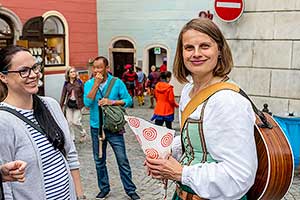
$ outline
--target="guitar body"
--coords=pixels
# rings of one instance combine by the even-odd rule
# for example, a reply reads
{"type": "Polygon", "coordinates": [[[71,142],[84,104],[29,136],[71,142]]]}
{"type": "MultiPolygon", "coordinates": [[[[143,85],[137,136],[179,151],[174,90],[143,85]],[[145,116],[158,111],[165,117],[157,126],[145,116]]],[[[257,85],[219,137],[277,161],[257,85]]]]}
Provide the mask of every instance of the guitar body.
{"type": "Polygon", "coordinates": [[[292,151],[289,143],[285,135],[279,126],[272,117],[268,113],[264,113],[267,119],[267,121],[273,125],[273,128],[262,128],[257,125],[261,123],[258,116],[256,120],[255,131],[255,137],[257,150],[258,162],[258,167],[254,185],[250,189],[247,194],[247,200],[255,200],[259,199],[266,200],[278,200],[282,199],[288,190],[292,183],[293,176],[294,172],[294,164],[292,151]]]}

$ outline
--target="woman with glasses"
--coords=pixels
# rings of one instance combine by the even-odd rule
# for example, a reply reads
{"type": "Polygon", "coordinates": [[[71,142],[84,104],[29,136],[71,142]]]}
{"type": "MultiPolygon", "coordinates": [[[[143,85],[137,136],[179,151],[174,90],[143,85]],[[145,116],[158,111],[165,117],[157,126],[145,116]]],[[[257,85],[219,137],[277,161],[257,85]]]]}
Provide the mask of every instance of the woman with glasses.
{"type": "Polygon", "coordinates": [[[38,91],[38,81],[40,77],[41,66],[35,62],[34,58],[27,49],[17,46],[10,46],[0,50],[0,79],[5,90],[6,95],[0,105],[0,107],[17,111],[17,113],[13,114],[5,110],[0,110],[0,162],[4,163],[16,160],[22,160],[27,163],[26,174],[26,181],[22,183],[13,182],[9,183],[4,183],[4,196],[8,199],[29,199],[33,200],[50,199],[76,199],[76,196],[83,196],[80,179],[78,156],[74,145],[70,136],[68,124],[61,110],[59,105],[54,99],[47,97],[40,97],[36,95],[38,91]],[[18,118],[16,114],[22,114],[18,118]]]}

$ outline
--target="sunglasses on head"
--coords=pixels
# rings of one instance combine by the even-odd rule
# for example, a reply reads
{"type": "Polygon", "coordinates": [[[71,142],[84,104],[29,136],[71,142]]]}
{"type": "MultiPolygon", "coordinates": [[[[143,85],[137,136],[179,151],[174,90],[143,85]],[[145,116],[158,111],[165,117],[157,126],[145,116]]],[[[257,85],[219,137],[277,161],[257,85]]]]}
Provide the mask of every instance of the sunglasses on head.
{"type": "Polygon", "coordinates": [[[30,75],[32,70],[35,74],[36,74],[40,73],[42,68],[40,63],[37,63],[35,64],[31,67],[24,66],[19,70],[14,70],[16,71],[10,70],[2,71],[3,74],[14,73],[19,73],[19,75],[23,78],[28,78],[30,75]]]}

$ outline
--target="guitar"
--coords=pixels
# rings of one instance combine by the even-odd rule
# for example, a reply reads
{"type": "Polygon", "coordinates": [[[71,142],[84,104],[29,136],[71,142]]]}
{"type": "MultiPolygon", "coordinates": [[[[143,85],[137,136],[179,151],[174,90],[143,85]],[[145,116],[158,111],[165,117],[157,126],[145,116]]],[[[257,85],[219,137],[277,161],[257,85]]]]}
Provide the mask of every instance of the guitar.
{"type": "Polygon", "coordinates": [[[189,115],[203,102],[218,91],[226,89],[232,90],[239,93],[249,100],[256,115],[256,122],[254,127],[255,131],[255,137],[258,160],[258,167],[254,183],[247,194],[247,200],[278,200],[282,199],[287,192],[292,183],[294,171],[294,162],[291,147],[284,133],[280,127],[271,116],[258,110],[246,93],[237,86],[231,83],[225,82],[221,82],[212,85],[206,88],[196,95],[187,105],[181,116],[181,126],[183,127],[189,115]]]}
{"type": "Polygon", "coordinates": [[[247,199],[250,200],[264,199],[269,200],[278,200],[282,199],[288,190],[292,183],[294,171],[294,167],[293,156],[291,148],[289,143],[285,135],[280,127],[272,117],[268,113],[263,113],[267,120],[271,126],[269,127],[264,126],[259,116],[257,116],[255,127],[255,138],[257,150],[258,162],[258,167],[255,179],[255,183],[247,193],[247,199]]]}

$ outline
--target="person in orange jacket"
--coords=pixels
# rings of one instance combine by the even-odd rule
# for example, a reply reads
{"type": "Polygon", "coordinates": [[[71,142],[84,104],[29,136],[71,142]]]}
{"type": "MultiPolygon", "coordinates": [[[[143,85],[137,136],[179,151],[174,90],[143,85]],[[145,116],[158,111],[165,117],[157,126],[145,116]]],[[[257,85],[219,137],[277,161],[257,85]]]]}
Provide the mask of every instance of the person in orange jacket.
{"type": "Polygon", "coordinates": [[[166,71],[161,73],[160,77],[160,81],[156,84],[154,92],[154,96],[157,102],[155,107],[153,116],[151,119],[151,121],[155,120],[155,124],[158,125],[162,126],[165,122],[167,128],[172,129],[172,121],[174,121],[174,113],[175,107],[179,106],[175,99],[174,95],[173,86],[169,84],[172,75],[170,71],[166,71]]]}

